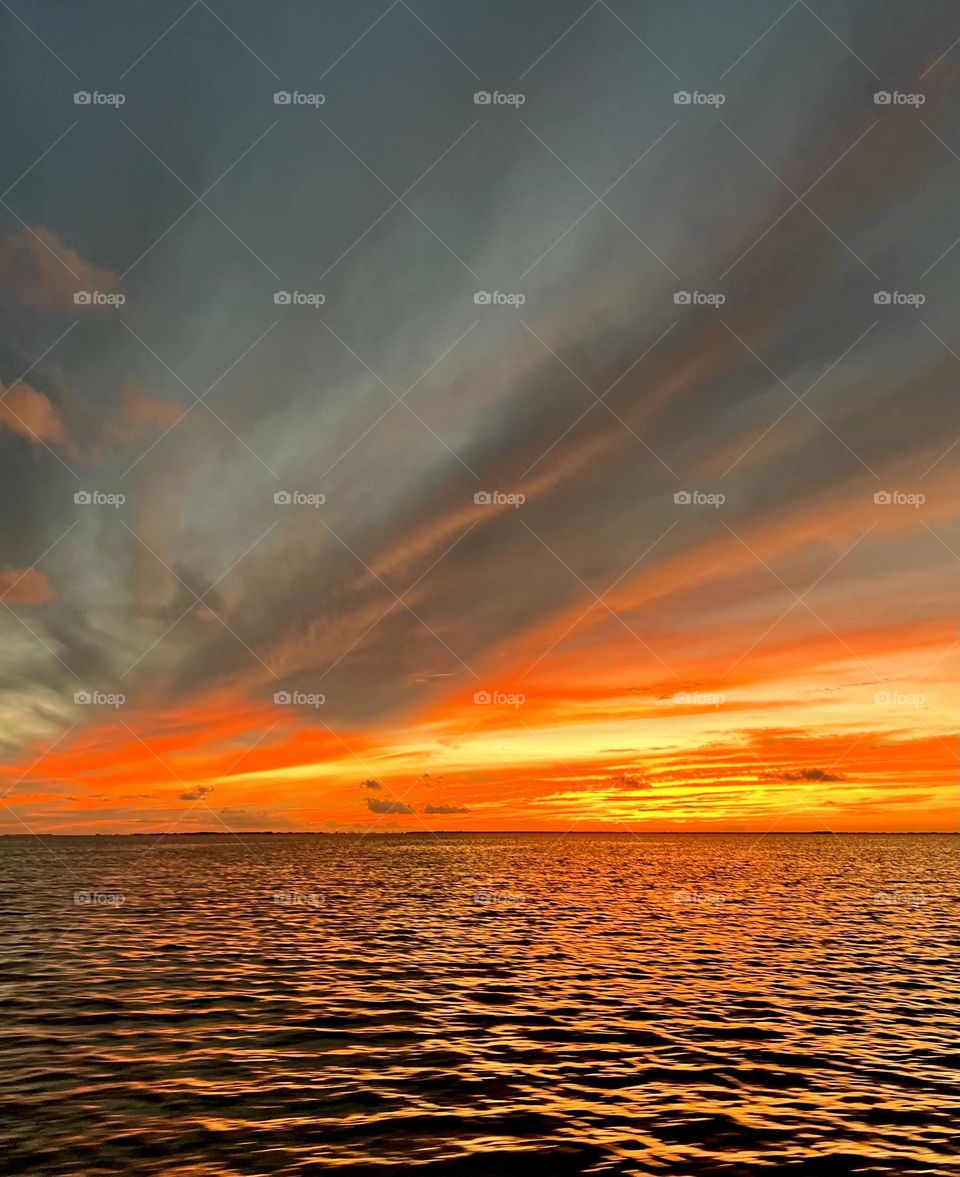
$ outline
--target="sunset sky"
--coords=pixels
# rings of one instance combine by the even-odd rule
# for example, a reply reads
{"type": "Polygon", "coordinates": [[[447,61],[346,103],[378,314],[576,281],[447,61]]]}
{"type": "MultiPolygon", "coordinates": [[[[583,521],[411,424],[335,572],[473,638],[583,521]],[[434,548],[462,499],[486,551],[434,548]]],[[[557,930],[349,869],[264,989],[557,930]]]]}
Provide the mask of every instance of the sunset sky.
{"type": "Polygon", "coordinates": [[[0,10],[4,65],[0,234],[0,793],[0,832],[73,833],[214,830],[942,830],[956,828],[960,401],[960,23],[955,3],[925,0],[914,22],[885,1],[529,0],[360,0],[336,6],[221,0],[180,4],[17,0],[0,10]]]}

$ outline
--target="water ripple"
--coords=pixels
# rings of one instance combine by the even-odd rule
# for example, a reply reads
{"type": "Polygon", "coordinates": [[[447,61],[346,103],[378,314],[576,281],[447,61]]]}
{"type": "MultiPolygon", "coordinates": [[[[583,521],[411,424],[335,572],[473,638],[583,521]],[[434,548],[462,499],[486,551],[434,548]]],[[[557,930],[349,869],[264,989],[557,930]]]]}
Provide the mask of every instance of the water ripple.
{"type": "Polygon", "coordinates": [[[489,836],[50,839],[48,855],[32,839],[4,838],[0,900],[0,1174],[117,1174],[210,1177],[335,1173],[564,1177],[568,1174],[755,1175],[948,1174],[957,1109],[957,842],[940,836],[489,836]]]}

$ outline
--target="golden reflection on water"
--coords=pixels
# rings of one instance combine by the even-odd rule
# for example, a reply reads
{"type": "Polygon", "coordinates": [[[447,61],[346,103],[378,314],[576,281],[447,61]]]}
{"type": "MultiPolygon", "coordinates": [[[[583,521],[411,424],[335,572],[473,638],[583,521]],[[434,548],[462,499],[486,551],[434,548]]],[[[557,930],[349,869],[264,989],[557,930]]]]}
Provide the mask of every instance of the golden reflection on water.
{"type": "Polygon", "coordinates": [[[423,836],[414,837],[66,838],[53,841],[56,857],[44,857],[32,839],[2,839],[3,1069],[2,1173],[223,1175],[404,1172],[561,1177],[565,1174],[946,1174],[950,1123],[959,1105],[950,1056],[956,1041],[956,840],[938,836],[423,836]]]}

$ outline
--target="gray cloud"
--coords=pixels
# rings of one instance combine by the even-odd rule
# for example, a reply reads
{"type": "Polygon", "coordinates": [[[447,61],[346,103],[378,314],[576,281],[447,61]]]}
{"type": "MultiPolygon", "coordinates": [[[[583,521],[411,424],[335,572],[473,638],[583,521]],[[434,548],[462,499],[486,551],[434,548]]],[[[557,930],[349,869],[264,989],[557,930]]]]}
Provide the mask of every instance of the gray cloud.
{"type": "Polygon", "coordinates": [[[393,801],[372,797],[366,797],[365,802],[366,806],[371,812],[381,814],[410,814],[414,812],[411,806],[401,801],[393,801]]]}
{"type": "Polygon", "coordinates": [[[194,801],[201,800],[213,792],[213,787],[203,786],[199,786],[195,788],[179,794],[180,801],[194,801]]]}
{"type": "Polygon", "coordinates": [[[768,779],[789,782],[809,781],[814,782],[837,782],[845,780],[844,776],[819,768],[809,768],[783,772],[772,772],[763,774],[768,779]]]}

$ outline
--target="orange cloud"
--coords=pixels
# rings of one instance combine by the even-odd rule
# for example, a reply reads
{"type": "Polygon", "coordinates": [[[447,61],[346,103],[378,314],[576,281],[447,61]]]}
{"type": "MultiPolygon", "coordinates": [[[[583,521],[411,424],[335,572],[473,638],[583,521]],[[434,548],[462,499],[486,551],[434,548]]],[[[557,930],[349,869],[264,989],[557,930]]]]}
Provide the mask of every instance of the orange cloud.
{"type": "Polygon", "coordinates": [[[56,595],[45,573],[36,569],[19,570],[10,568],[0,571],[0,598],[9,604],[36,606],[51,602],[56,599],[56,595]]]}
{"type": "Polygon", "coordinates": [[[74,306],[74,295],[79,291],[118,292],[120,279],[114,273],[89,262],[61,242],[48,229],[38,226],[0,234],[0,294],[21,306],[47,310],[74,306]]]}
{"type": "Polygon", "coordinates": [[[157,400],[148,395],[133,378],[127,376],[122,383],[120,406],[108,421],[102,434],[107,443],[124,444],[134,440],[149,429],[164,430],[174,425],[183,415],[186,409],[181,404],[157,400]]]}
{"type": "Polygon", "coordinates": [[[61,450],[71,449],[63,419],[45,394],[21,382],[5,393],[0,383],[0,428],[5,428],[35,444],[45,444],[61,450]]]}

